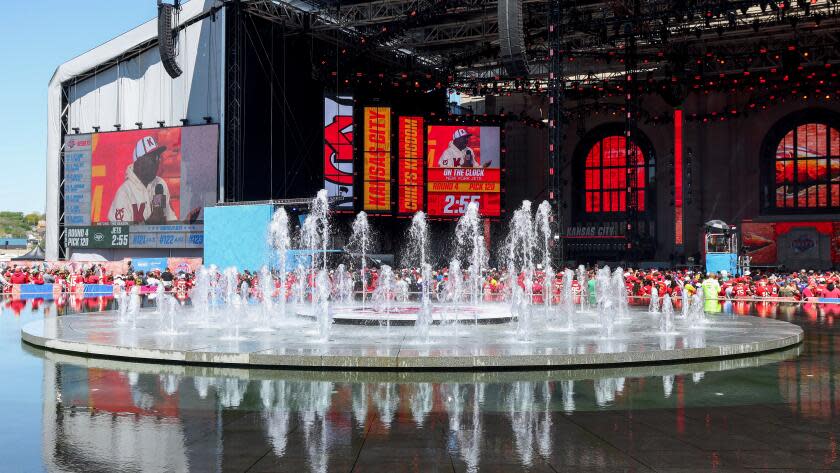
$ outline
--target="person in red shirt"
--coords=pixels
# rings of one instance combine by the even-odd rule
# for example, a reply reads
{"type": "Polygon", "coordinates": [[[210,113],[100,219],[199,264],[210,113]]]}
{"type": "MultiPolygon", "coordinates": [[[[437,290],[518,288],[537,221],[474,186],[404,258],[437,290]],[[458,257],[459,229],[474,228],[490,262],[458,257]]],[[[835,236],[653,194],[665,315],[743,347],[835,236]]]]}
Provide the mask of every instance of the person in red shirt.
{"type": "Polygon", "coordinates": [[[734,287],[733,291],[736,299],[740,299],[745,298],[750,295],[749,288],[742,281],[738,280],[734,287]]]}
{"type": "Polygon", "coordinates": [[[831,299],[840,299],[840,290],[833,282],[826,285],[826,290],[822,292],[821,297],[831,299]]]}
{"type": "Polygon", "coordinates": [[[761,280],[756,287],[754,293],[756,297],[763,298],[768,297],[771,293],[769,289],[765,280],[761,280]]]}
{"type": "Polygon", "coordinates": [[[811,299],[819,297],[818,294],[816,285],[814,281],[810,280],[808,285],[802,291],[802,296],[803,300],[811,299]]]}
{"type": "Polygon", "coordinates": [[[40,285],[44,285],[44,280],[40,273],[36,270],[33,274],[31,281],[32,284],[40,285]]]}
{"type": "Polygon", "coordinates": [[[16,268],[14,274],[11,276],[10,281],[13,284],[26,284],[28,281],[28,276],[22,272],[20,268],[16,268]]]}

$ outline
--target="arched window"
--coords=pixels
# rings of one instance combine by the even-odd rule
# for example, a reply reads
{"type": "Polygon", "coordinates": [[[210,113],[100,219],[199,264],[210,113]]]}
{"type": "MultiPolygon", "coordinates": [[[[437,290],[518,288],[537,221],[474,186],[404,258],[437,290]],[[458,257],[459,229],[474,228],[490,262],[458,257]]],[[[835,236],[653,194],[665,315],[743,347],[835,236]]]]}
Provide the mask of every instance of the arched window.
{"type": "Polygon", "coordinates": [[[585,161],[584,176],[585,202],[584,207],[585,213],[615,213],[627,211],[626,198],[626,189],[628,166],[633,165],[637,167],[637,177],[634,191],[637,195],[638,205],[638,211],[645,211],[646,158],[641,148],[635,144],[635,164],[629,164],[626,154],[626,137],[619,135],[611,135],[603,138],[593,144],[587,153],[585,161]]]}
{"type": "Polygon", "coordinates": [[[789,130],[781,139],[775,147],[773,188],[774,194],[771,198],[771,206],[781,210],[811,209],[819,211],[840,208],[840,130],[825,123],[810,122],[798,125],[789,130]]]}

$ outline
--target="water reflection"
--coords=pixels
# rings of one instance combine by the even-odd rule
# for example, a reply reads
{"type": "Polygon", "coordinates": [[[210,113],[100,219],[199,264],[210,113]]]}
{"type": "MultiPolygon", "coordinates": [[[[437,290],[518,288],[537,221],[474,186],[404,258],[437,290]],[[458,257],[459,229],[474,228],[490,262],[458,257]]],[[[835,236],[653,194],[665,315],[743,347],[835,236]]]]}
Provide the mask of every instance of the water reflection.
{"type": "MultiPolygon", "coordinates": [[[[25,413],[37,427],[37,443],[8,403],[0,413],[0,421],[15,426],[15,442],[6,442],[6,452],[42,452],[42,456],[17,457],[22,471],[243,471],[249,468],[260,471],[391,471],[517,471],[530,464],[532,470],[576,471],[600,468],[632,471],[635,457],[656,468],[672,466],[644,453],[653,434],[656,456],[703,462],[678,466],[701,470],[732,466],[739,468],[819,469],[837,468],[835,433],[840,407],[836,359],[840,343],[835,322],[840,306],[727,303],[722,311],[771,317],[803,325],[806,343],[790,352],[711,363],[599,370],[516,373],[357,373],[242,370],[130,363],[72,357],[32,349],[19,341],[20,323],[45,315],[102,309],[111,304],[107,298],[68,300],[60,307],[44,301],[5,301],[0,323],[10,357],[20,366],[5,378],[19,381],[2,392],[16,409],[15,398],[44,399],[36,413],[25,413]],[[760,457],[773,464],[732,464],[719,444],[743,461],[751,456],[733,451],[765,446],[760,457]]],[[[677,348],[702,348],[706,343],[700,330],[659,341],[677,348]]],[[[618,351],[618,339],[603,346],[618,351]]]]}
{"type": "MultiPolygon", "coordinates": [[[[46,448],[44,459],[49,470],[114,468],[150,471],[216,471],[237,469],[236,458],[265,455],[276,465],[299,465],[305,471],[324,472],[339,468],[373,437],[398,442],[404,435],[420,444],[424,436],[434,437],[442,425],[444,437],[439,444],[465,471],[476,472],[499,452],[487,451],[489,438],[506,439],[517,464],[530,468],[561,451],[567,455],[563,432],[555,426],[567,416],[591,411],[621,409],[634,402],[629,398],[644,399],[650,406],[673,406],[673,388],[679,382],[683,394],[707,403],[721,402],[714,394],[746,368],[774,372],[776,362],[798,356],[799,348],[758,357],[687,364],[594,370],[488,373],[356,373],[277,371],[146,364],[84,358],[26,348],[45,359],[43,427],[46,448]],[[663,379],[659,395],[651,378],[663,379]]],[[[743,399],[728,397],[726,403],[779,399],[778,387],[769,385],[756,386],[743,399]]],[[[595,454],[594,465],[607,462],[595,454]]]]}

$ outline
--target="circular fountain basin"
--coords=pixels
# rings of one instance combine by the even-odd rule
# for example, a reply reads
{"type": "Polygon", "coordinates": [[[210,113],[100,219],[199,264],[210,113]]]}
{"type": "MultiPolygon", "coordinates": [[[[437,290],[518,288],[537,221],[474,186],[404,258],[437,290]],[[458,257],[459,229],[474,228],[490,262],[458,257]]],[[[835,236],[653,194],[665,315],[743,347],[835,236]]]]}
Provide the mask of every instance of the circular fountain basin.
{"type": "Polygon", "coordinates": [[[267,332],[264,322],[244,322],[234,329],[229,322],[207,325],[189,322],[198,316],[185,310],[177,334],[168,334],[161,330],[160,316],[151,311],[142,311],[134,324],[119,325],[116,312],[53,317],[27,324],[22,330],[22,338],[27,343],[48,349],[82,355],[195,364],[341,369],[422,370],[540,369],[673,362],[743,356],[780,349],[798,344],[803,340],[803,330],[797,326],[783,321],[746,316],[710,315],[709,321],[700,328],[689,328],[684,320],[676,319],[674,333],[659,333],[659,316],[640,311],[631,311],[629,317],[617,320],[612,338],[602,339],[595,314],[576,314],[574,331],[562,330],[563,322],[546,317],[535,309],[527,335],[520,332],[517,321],[504,324],[440,324],[429,327],[427,337],[420,336],[417,326],[396,326],[332,325],[328,341],[320,341],[317,322],[293,316],[272,320],[273,330],[267,332]]]}
{"type": "MultiPolygon", "coordinates": [[[[407,303],[402,304],[398,303],[390,310],[386,312],[378,312],[371,307],[358,304],[331,306],[330,312],[335,324],[352,325],[388,325],[397,326],[414,325],[421,310],[420,305],[407,303]]],[[[510,322],[512,318],[508,307],[496,304],[475,306],[465,305],[450,305],[440,306],[436,305],[432,307],[432,323],[437,324],[453,322],[464,324],[496,324],[510,322]]],[[[316,315],[310,306],[296,310],[297,316],[314,320],[316,315]]]]}

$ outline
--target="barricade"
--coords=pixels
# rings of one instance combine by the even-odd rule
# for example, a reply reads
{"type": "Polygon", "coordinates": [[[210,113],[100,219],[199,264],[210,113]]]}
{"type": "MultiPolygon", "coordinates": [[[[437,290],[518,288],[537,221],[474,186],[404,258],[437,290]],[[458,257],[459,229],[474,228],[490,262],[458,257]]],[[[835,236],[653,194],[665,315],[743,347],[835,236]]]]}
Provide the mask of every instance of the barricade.
{"type": "Polygon", "coordinates": [[[90,297],[113,296],[114,290],[112,285],[96,284],[84,284],[82,293],[85,298],[90,297]]]}
{"type": "Polygon", "coordinates": [[[62,287],[58,284],[17,284],[12,286],[11,296],[24,300],[37,299],[43,299],[54,300],[60,293],[62,287]]]}

